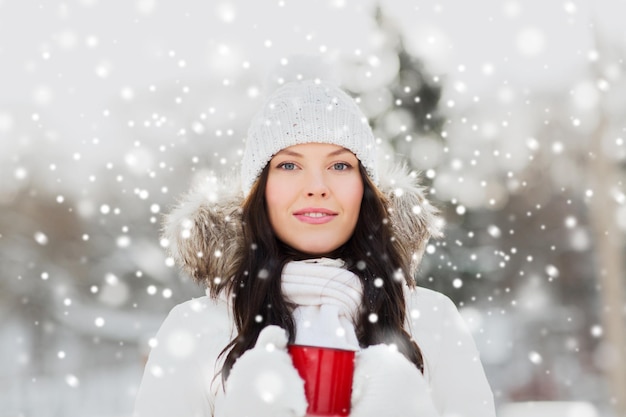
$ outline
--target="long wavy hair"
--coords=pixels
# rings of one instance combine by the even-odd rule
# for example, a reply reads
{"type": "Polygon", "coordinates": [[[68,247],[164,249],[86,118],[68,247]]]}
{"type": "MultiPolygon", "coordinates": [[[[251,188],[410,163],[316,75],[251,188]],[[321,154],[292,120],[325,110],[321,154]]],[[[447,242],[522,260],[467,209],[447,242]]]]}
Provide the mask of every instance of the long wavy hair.
{"type": "MultiPolygon", "coordinates": [[[[359,277],[363,288],[363,300],[358,323],[355,323],[356,334],[361,348],[382,343],[395,344],[405,357],[423,372],[423,358],[418,346],[404,329],[407,310],[402,285],[414,286],[414,279],[409,275],[410,256],[394,239],[388,216],[388,203],[385,197],[371,181],[363,166],[358,164],[364,187],[359,217],[353,234],[346,243],[332,253],[324,256],[343,259],[348,269],[359,277]],[[382,286],[377,278],[382,279],[382,286]]],[[[222,282],[215,288],[215,292],[227,291],[232,301],[232,310],[238,334],[224,349],[221,354],[226,356],[222,370],[222,380],[225,382],[235,361],[246,351],[254,346],[262,329],[269,325],[277,325],[287,331],[289,343],[294,343],[296,328],[292,313],[295,307],[281,292],[281,276],[283,268],[289,261],[314,257],[287,246],[276,237],[270,224],[265,197],[265,189],[269,171],[267,165],[244,202],[242,209],[242,221],[244,244],[241,262],[234,266],[230,279],[222,282]]]]}

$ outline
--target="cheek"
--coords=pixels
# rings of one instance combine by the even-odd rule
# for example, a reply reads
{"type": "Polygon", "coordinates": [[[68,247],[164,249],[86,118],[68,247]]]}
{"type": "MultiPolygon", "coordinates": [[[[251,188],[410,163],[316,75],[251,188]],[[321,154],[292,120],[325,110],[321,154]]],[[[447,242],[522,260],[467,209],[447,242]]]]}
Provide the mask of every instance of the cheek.
{"type": "Polygon", "coordinates": [[[277,217],[284,209],[288,204],[288,188],[286,188],[284,183],[274,178],[269,177],[265,188],[265,197],[269,219],[273,228],[275,229],[277,217]]]}
{"type": "Polygon", "coordinates": [[[275,180],[271,175],[267,181],[265,189],[265,197],[268,207],[268,211],[269,211],[278,204],[280,203],[280,197],[282,194],[282,188],[280,182],[275,180]]]}
{"type": "Polygon", "coordinates": [[[353,181],[348,184],[341,190],[340,194],[344,203],[344,208],[351,211],[354,215],[358,217],[359,212],[363,196],[363,185],[361,180],[359,177],[358,181],[353,181]]]}
{"type": "Polygon", "coordinates": [[[268,219],[270,223],[270,225],[275,231],[276,221],[276,203],[272,197],[272,195],[269,191],[266,195],[266,208],[268,219]]]}

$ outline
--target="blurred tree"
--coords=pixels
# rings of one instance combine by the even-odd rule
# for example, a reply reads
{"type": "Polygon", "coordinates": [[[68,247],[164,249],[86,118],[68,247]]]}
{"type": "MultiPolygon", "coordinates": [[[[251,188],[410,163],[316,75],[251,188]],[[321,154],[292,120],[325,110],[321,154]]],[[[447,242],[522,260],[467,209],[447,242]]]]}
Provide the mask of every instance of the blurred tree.
{"type": "MultiPolygon", "coordinates": [[[[596,246],[596,269],[602,302],[601,315],[606,337],[608,360],[611,364],[607,368],[617,415],[626,417],[626,311],[624,249],[624,231],[616,224],[619,206],[624,204],[626,199],[623,190],[623,172],[622,167],[626,161],[625,155],[614,155],[606,144],[611,142],[613,131],[623,130],[622,122],[624,115],[622,106],[612,108],[619,98],[612,97],[623,93],[619,86],[624,86],[624,81],[615,79],[613,86],[604,94],[600,94],[596,108],[597,116],[595,127],[591,133],[587,169],[588,184],[594,195],[589,204],[590,222],[596,246]],[[612,124],[617,120],[618,126],[612,124]]],[[[591,62],[591,78],[601,91],[609,89],[606,78],[611,78],[611,68],[619,67],[611,61],[623,62],[623,53],[617,53],[615,58],[598,32],[594,30],[596,49],[602,58],[591,62]]]]}
{"type": "MultiPolygon", "coordinates": [[[[570,132],[571,115],[563,104],[571,98],[537,91],[525,92],[522,100],[501,99],[516,96],[510,86],[494,87],[494,93],[481,97],[480,105],[441,111],[443,79],[428,73],[422,62],[407,51],[401,34],[394,22],[378,7],[375,17],[379,33],[375,37],[375,56],[357,57],[357,61],[370,81],[358,83],[351,80],[346,85],[361,101],[369,116],[375,132],[397,154],[402,155],[412,168],[425,174],[423,179],[432,199],[441,207],[447,222],[444,239],[432,243],[418,277],[419,284],[444,292],[463,307],[477,306],[486,319],[475,317],[477,326],[497,325],[501,316],[506,323],[506,334],[486,336],[483,346],[488,366],[499,366],[498,375],[514,375],[518,377],[491,381],[512,400],[537,400],[534,383],[553,387],[542,399],[585,399],[599,403],[603,401],[602,394],[592,382],[603,370],[592,358],[599,347],[598,332],[599,313],[596,283],[588,277],[604,274],[594,271],[594,256],[610,253],[589,244],[589,222],[595,217],[586,204],[585,184],[575,166],[587,157],[582,132],[570,132]],[[584,374],[588,383],[572,383],[584,374]]],[[[610,260],[598,260],[615,265],[620,253],[614,250],[610,260]]],[[[620,306],[614,291],[611,309],[615,312],[620,306]]],[[[603,212],[598,218],[615,218],[614,212],[603,212]]]]}
{"type": "Polygon", "coordinates": [[[439,104],[442,92],[442,87],[438,77],[434,77],[428,73],[422,61],[415,56],[408,53],[402,35],[394,23],[383,14],[382,7],[377,7],[375,14],[375,20],[386,41],[385,46],[391,48],[397,56],[398,62],[397,74],[385,87],[393,98],[393,104],[388,110],[371,121],[375,129],[395,112],[402,112],[410,115],[410,125],[386,139],[391,141],[397,151],[410,151],[410,145],[414,138],[432,133],[436,137],[440,138],[445,120],[439,109],[439,104]]]}
{"type": "MultiPolygon", "coordinates": [[[[402,155],[411,169],[421,172],[424,186],[449,223],[446,227],[446,238],[432,243],[431,251],[436,247],[436,254],[426,255],[418,277],[420,284],[449,294],[458,302],[471,299],[470,289],[476,275],[480,276],[480,270],[469,266],[459,267],[459,248],[451,248],[450,242],[465,240],[461,235],[467,231],[468,226],[457,222],[474,222],[471,212],[465,219],[454,219],[454,208],[444,199],[439,198],[433,185],[433,180],[439,167],[446,162],[447,142],[446,117],[439,107],[442,94],[442,81],[440,77],[430,74],[422,61],[407,51],[403,36],[395,22],[378,6],[375,11],[374,18],[377,26],[375,51],[376,57],[364,57],[349,70],[358,73],[358,65],[367,69],[368,80],[356,86],[350,83],[345,87],[359,98],[368,113],[372,127],[377,137],[384,138],[383,145],[391,149],[393,154],[402,155]],[[385,73],[387,77],[377,83],[376,72],[385,73]],[[469,285],[459,285],[460,279],[469,285]]],[[[477,218],[481,218],[481,213],[476,213],[477,218]]]]}

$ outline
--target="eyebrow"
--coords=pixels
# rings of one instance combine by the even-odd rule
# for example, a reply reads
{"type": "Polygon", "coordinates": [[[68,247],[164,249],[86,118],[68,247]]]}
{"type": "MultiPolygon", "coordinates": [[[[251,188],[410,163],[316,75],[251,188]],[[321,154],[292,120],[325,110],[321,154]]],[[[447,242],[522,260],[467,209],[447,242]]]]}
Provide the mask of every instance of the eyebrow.
{"type": "MultiPolygon", "coordinates": [[[[295,157],[301,157],[305,156],[297,152],[286,149],[282,149],[282,150],[276,153],[275,155],[279,155],[284,154],[295,157]]],[[[329,153],[327,156],[336,156],[345,153],[352,153],[351,151],[345,148],[342,148],[335,151],[329,153]]]]}

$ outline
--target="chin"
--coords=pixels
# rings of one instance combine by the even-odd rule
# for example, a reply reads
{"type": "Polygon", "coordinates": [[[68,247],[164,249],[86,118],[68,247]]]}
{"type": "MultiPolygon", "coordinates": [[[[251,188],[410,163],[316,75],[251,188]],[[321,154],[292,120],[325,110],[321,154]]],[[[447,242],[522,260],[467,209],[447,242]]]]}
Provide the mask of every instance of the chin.
{"type": "Polygon", "coordinates": [[[288,242],[284,241],[282,242],[297,252],[298,252],[307,257],[314,258],[320,258],[328,256],[333,254],[341,245],[320,245],[320,239],[315,242],[288,242]]]}
{"type": "Polygon", "coordinates": [[[339,249],[342,245],[321,246],[318,244],[304,244],[302,245],[298,245],[295,249],[305,254],[316,257],[325,257],[330,256],[339,249]]]}
{"type": "Polygon", "coordinates": [[[282,243],[292,250],[304,257],[308,258],[331,257],[337,258],[341,249],[349,239],[337,239],[336,235],[328,236],[316,235],[318,236],[307,236],[309,239],[280,239],[282,243]]]}

